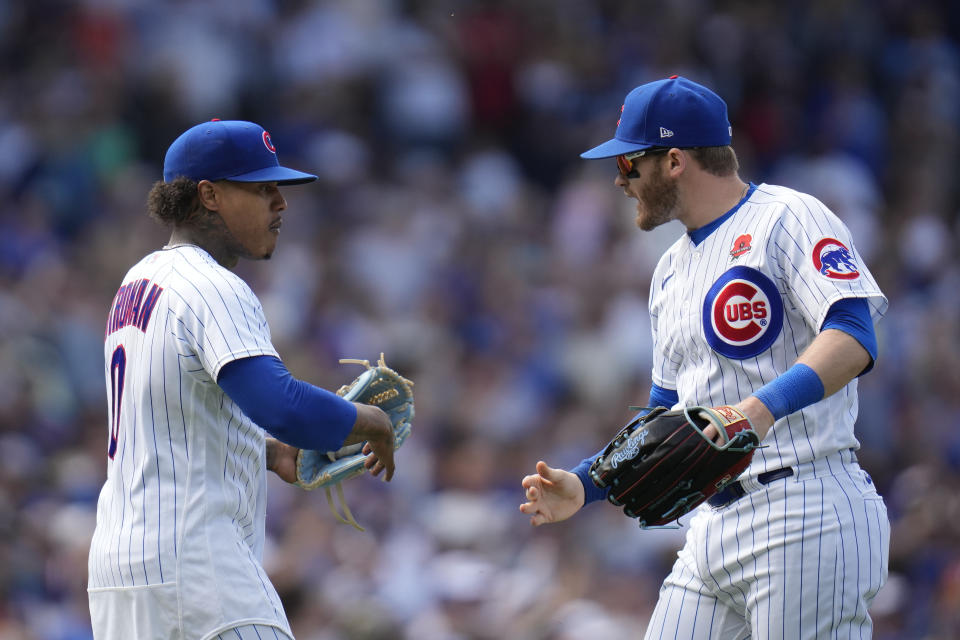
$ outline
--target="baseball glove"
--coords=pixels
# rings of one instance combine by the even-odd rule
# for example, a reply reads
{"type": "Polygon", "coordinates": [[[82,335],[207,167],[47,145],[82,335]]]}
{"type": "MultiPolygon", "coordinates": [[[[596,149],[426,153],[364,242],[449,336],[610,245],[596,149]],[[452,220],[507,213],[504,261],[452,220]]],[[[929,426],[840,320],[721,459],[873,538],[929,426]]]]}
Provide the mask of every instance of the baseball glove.
{"type": "Polygon", "coordinates": [[[591,466],[589,473],[594,483],[601,488],[610,488],[608,499],[613,505],[622,506],[626,516],[638,519],[641,528],[661,526],[680,518],[731,482],[745,470],[759,444],[759,439],[748,418],[740,411],[730,406],[708,408],[697,406],[669,412],[665,407],[656,407],[644,416],[634,418],[608,445],[591,466]],[[721,435],[722,444],[713,443],[702,432],[711,423],[721,435]]]}
{"type": "MultiPolygon", "coordinates": [[[[349,384],[341,387],[336,394],[349,401],[377,406],[387,414],[393,426],[396,450],[401,446],[410,433],[414,414],[413,383],[386,366],[382,352],[376,367],[366,360],[345,359],[338,361],[342,364],[360,364],[367,368],[349,384]]],[[[361,530],[345,501],[341,482],[367,472],[364,465],[367,455],[362,452],[365,442],[346,446],[336,451],[300,450],[297,456],[297,485],[308,490],[324,487],[331,510],[340,521],[361,530]],[[335,486],[345,515],[340,514],[334,504],[331,491],[335,486]]]]}

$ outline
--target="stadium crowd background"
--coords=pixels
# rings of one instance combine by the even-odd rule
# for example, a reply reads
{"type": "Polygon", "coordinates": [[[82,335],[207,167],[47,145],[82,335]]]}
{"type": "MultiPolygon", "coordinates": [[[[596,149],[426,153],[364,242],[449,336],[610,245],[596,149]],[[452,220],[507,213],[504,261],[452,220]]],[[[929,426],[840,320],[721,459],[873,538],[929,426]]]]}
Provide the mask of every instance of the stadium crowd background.
{"type": "Polygon", "coordinates": [[[649,390],[648,280],[659,253],[682,231],[674,224],[645,235],[633,227],[633,205],[612,185],[615,163],[581,161],[578,153],[612,134],[622,96],[637,84],[676,73],[707,83],[727,99],[744,178],[790,185],[817,195],[846,221],[892,305],[879,330],[879,366],[861,381],[860,458],[885,496],[893,525],[890,580],[873,605],[877,638],[960,638],[960,201],[957,152],[960,133],[960,4],[925,0],[683,1],[187,0],[0,1],[0,640],[82,640],[90,637],[85,585],[87,548],[106,459],[102,336],[107,308],[126,268],[167,238],[145,214],[145,195],[160,173],[164,150],[181,130],[209,118],[254,120],[269,129],[285,164],[318,173],[321,183],[285,190],[289,205],[278,251],[271,261],[239,266],[263,301],[278,350],[296,376],[335,390],[357,372],[336,360],[380,355],[417,382],[417,419],[390,486],[366,478],[350,482],[346,495],[366,534],[335,523],[321,493],[305,493],[271,479],[266,560],[299,640],[476,639],[556,640],[639,636],[684,531],[642,531],[608,504],[593,505],[568,523],[533,530],[519,512],[520,480],[541,459],[568,467],[607,441],[649,390]]]}

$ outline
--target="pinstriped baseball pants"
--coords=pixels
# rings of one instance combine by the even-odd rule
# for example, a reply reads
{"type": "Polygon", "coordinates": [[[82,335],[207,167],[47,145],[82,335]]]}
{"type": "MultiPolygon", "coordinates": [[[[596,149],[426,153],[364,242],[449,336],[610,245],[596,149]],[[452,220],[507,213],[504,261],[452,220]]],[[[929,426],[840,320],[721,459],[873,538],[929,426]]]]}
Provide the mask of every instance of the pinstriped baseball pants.
{"type": "Polygon", "coordinates": [[[887,578],[890,526],[884,502],[850,450],[795,467],[795,475],[764,486],[752,479],[742,481],[749,493],[722,508],[702,507],[690,522],[686,542],[660,592],[659,599],[645,636],[647,640],[666,638],[733,640],[745,639],[784,640],[847,637],[872,637],[872,622],[867,608],[887,578]]]}
{"type": "MultiPolygon", "coordinates": [[[[95,640],[113,640],[119,638],[175,638],[180,639],[200,637],[200,633],[189,627],[185,628],[179,617],[176,582],[146,587],[88,589],[92,629],[95,640]]],[[[234,628],[207,632],[203,637],[207,640],[294,640],[282,628],[261,623],[257,624],[242,624],[234,628]]]]}
{"type": "Polygon", "coordinates": [[[259,625],[245,625],[227,630],[220,633],[216,636],[217,640],[293,640],[293,638],[281,630],[271,626],[259,625]]]}

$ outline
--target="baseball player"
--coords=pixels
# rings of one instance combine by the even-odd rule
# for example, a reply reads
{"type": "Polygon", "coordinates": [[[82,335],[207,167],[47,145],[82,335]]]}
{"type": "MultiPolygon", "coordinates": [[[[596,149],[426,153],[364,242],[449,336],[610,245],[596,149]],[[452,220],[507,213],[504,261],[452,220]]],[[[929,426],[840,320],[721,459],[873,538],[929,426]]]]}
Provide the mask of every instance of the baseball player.
{"type": "MultiPolygon", "coordinates": [[[[725,101],[708,89],[679,76],[640,85],[626,96],[614,138],[582,154],[586,158],[617,158],[616,185],[637,202],[637,225],[645,231],[677,219],[686,230],[661,258],[652,277],[649,300],[654,349],[650,406],[733,405],[746,414],[763,442],[742,477],[699,507],[691,516],[685,544],[664,584],[647,630],[646,638],[783,638],[870,637],[873,628],[867,608],[886,579],[890,527],[884,503],[856,458],[857,377],[869,371],[878,355],[873,323],[885,313],[887,301],[861,259],[844,224],[816,198],[779,185],[744,183],[739,176],[725,101]]],[[[535,526],[567,519],[587,503],[606,497],[588,478],[593,455],[570,472],[540,463],[522,482],[527,501],[519,507],[535,526]]]]}
{"type": "Polygon", "coordinates": [[[278,187],[315,181],[316,176],[280,166],[271,136],[257,124],[241,121],[213,121],[190,128],[172,143],[165,156],[163,181],[154,184],[147,203],[150,215],[173,228],[169,244],[143,258],[126,274],[109,310],[105,331],[105,370],[109,416],[106,447],[107,478],[98,500],[97,523],[90,548],[88,593],[94,637],[105,639],[292,638],[280,600],[262,566],[265,529],[266,469],[293,483],[298,447],[327,450],[366,440],[367,469],[389,481],[394,472],[392,424],[380,408],[354,403],[292,377],[274,349],[262,307],[248,285],[230,270],[241,259],[268,259],[275,249],[286,203],[278,187]]]}

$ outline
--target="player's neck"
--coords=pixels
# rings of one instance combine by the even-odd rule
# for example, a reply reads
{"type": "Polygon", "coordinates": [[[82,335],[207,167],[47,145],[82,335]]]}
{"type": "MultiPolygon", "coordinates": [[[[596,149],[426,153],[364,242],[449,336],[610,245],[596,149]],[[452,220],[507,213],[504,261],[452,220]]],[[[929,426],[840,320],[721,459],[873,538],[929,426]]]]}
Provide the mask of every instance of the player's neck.
{"type": "Polygon", "coordinates": [[[700,228],[712,222],[726,213],[736,206],[748,191],[749,185],[741,180],[738,174],[723,177],[713,176],[704,172],[698,179],[696,184],[688,186],[684,199],[684,215],[682,221],[690,231],[700,228]]]}
{"type": "Polygon", "coordinates": [[[186,227],[175,227],[165,248],[172,248],[178,246],[192,245],[202,249],[208,253],[224,268],[231,269],[237,264],[238,260],[237,254],[229,249],[227,239],[217,233],[208,233],[202,230],[186,227]]]}

